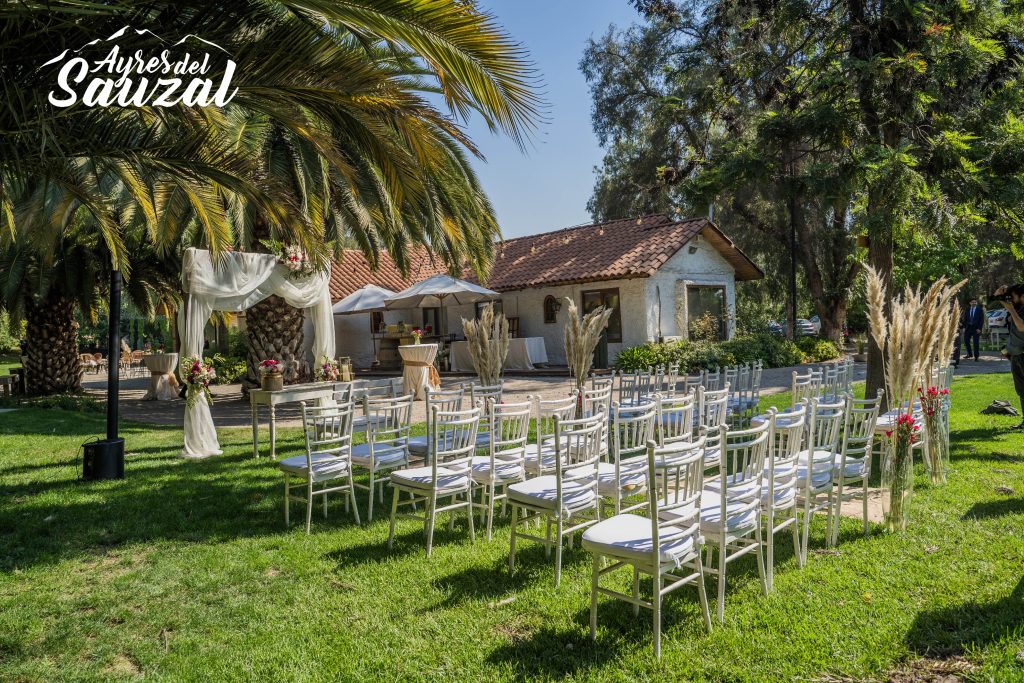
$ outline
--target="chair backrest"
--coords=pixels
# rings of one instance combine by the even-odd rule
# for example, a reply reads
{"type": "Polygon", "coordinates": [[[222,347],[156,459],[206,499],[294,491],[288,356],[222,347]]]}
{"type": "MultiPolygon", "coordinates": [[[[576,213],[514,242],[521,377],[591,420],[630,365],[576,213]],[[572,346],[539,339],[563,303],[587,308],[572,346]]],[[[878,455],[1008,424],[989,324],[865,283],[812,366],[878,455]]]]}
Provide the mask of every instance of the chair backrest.
{"type": "Polygon", "coordinates": [[[617,466],[620,461],[645,455],[648,441],[653,440],[655,435],[654,428],[657,411],[657,405],[652,402],[633,406],[621,406],[616,403],[612,403],[612,427],[608,444],[608,452],[612,462],[617,466]]]}
{"type": "Polygon", "coordinates": [[[441,412],[435,404],[432,409],[430,444],[430,457],[434,483],[439,482],[437,470],[441,467],[459,474],[468,474],[471,468],[471,462],[476,450],[476,443],[481,415],[481,408],[475,407],[466,410],[447,412],[441,412]]]}
{"type": "Polygon", "coordinates": [[[491,473],[495,471],[493,464],[496,458],[506,462],[523,460],[525,456],[525,448],[527,444],[532,404],[528,397],[527,402],[494,404],[492,400],[486,415],[490,432],[489,453],[492,462],[491,473]]]}
{"type": "Polygon", "coordinates": [[[619,373],[618,404],[627,405],[639,403],[649,397],[652,392],[653,380],[652,371],[625,372],[619,373]]]}
{"type": "Polygon", "coordinates": [[[774,503],[782,492],[795,491],[798,483],[797,466],[800,452],[805,446],[809,413],[806,402],[801,402],[796,406],[780,414],[774,407],[769,412],[772,428],[772,441],[766,471],[767,479],[765,483],[769,492],[768,501],[774,503]]]}
{"type": "Polygon", "coordinates": [[[828,402],[834,402],[843,397],[845,393],[843,385],[842,370],[838,364],[834,364],[823,367],[822,371],[822,384],[819,393],[819,397],[828,402]]]}
{"type": "Polygon", "coordinates": [[[333,385],[333,393],[332,397],[335,403],[340,404],[348,403],[353,400],[353,382],[335,382],[333,385]]]}
{"type": "Polygon", "coordinates": [[[721,494],[728,504],[736,506],[729,514],[741,514],[760,505],[763,474],[770,444],[769,440],[774,421],[770,419],[761,424],[746,430],[728,430],[724,425],[719,427],[718,438],[721,450],[721,494]]]}
{"type": "Polygon", "coordinates": [[[698,388],[703,387],[705,378],[705,371],[701,370],[694,374],[688,375],[683,378],[683,389],[684,393],[696,392],[698,388]]]}
{"type": "Polygon", "coordinates": [[[868,399],[856,399],[848,393],[846,397],[846,405],[842,435],[841,451],[842,455],[841,462],[844,468],[847,461],[852,459],[859,460],[870,457],[875,435],[875,429],[884,392],[879,388],[875,397],[868,399]]]}
{"type": "Polygon", "coordinates": [[[364,414],[367,418],[367,443],[391,443],[399,439],[404,439],[408,438],[411,425],[411,415],[414,396],[408,395],[391,398],[378,398],[374,399],[364,396],[362,400],[364,414]]]}
{"type": "Polygon", "coordinates": [[[705,370],[703,378],[703,387],[707,390],[712,391],[716,391],[721,388],[722,376],[721,369],[716,367],[714,371],[709,370],[705,370]]]}
{"type": "Polygon", "coordinates": [[[669,397],[660,397],[656,402],[657,409],[656,422],[657,442],[661,447],[672,443],[693,441],[697,393],[689,392],[669,397]]]}
{"type": "Polygon", "coordinates": [[[95,363],[94,358],[92,354],[86,353],[80,353],[80,361],[88,364],[95,363]]]}
{"type": "MultiPolygon", "coordinates": [[[[399,394],[396,385],[396,379],[391,378],[377,380],[358,380],[353,382],[352,393],[354,401],[361,401],[365,398],[375,399],[386,398],[394,398],[399,394]]],[[[401,381],[401,378],[397,378],[397,381],[401,381]]]]}
{"type": "MultiPolygon", "coordinates": [[[[703,486],[704,468],[703,464],[704,436],[692,442],[677,442],[659,447],[653,442],[647,443],[647,458],[651,484],[651,492],[649,496],[650,516],[652,527],[652,564],[661,564],[660,550],[663,541],[676,545],[688,539],[696,540],[700,533],[700,499],[703,486]]],[[[700,552],[700,544],[693,542],[693,552],[700,552]]]]}
{"type": "Polygon", "coordinates": [[[595,375],[591,375],[590,384],[591,389],[598,389],[608,387],[606,388],[612,389],[614,385],[614,374],[610,377],[600,377],[595,375]]]}
{"type": "Polygon", "coordinates": [[[343,403],[321,407],[307,406],[305,402],[301,402],[304,429],[308,472],[312,472],[312,454],[324,454],[336,457],[351,457],[351,452],[354,405],[350,400],[343,403]]]}
{"type": "Polygon", "coordinates": [[[610,383],[597,388],[584,388],[582,395],[583,415],[588,416],[599,414],[608,415],[612,402],[612,387],[610,383]]]}
{"type": "Polygon", "coordinates": [[[433,414],[433,408],[436,406],[441,413],[455,413],[462,411],[465,391],[461,388],[457,389],[443,390],[435,390],[428,387],[425,391],[425,399],[426,419],[428,432],[433,414]]]}
{"type": "Polygon", "coordinates": [[[652,392],[664,396],[671,396],[675,394],[678,389],[679,377],[679,363],[670,363],[665,366],[657,368],[653,377],[652,392]]]}
{"type": "Polygon", "coordinates": [[[809,369],[806,373],[792,372],[791,397],[791,405],[795,406],[802,401],[807,402],[814,398],[818,398],[820,387],[820,375],[816,373],[813,369],[809,369]]]}
{"type": "MultiPolygon", "coordinates": [[[[584,492],[588,489],[594,493],[596,498],[602,441],[608,418],[602,414],[580,419],[570,420],[554,419],[554,437],[556,489],[556,509],[561,509],[563,497],[563,482],[569,482],[580,487],[584,492]]],[[[580,490],[574,487],[573,491],[574,495],[582,494],[580,490]]]]}
{"type": "Polygon", "coordinates": [[[726,366],[723,371],[722,376],[724,382],[730,384],[733,392],[740,391],[742,387],[739,381],[739,375],[740,371],[743,366],[726,366]]]}
{"type": "Polygon", "coordinates": [[[495,404],[500,404],[503,392],[503,385],[499,381],[499,384],[489,386],[472,383],[464,383],[462,386],[463,389],[469,388],[471,405],[475,406],[479,403],[486,408],[488,399],[493,399],[495,404]]]}
{"type": "Polygon", "coordinates": [[[727,383],[721,390],[710,390],[702,389],[698,390],[698,425],[708,429],[710,439],[710,433],[726,423],[728,411],[728,403],[730,388],[727,383]]]}
{"type": "Polygon", "coordinates": [[[845,397],[840,397],[837,401],[827,402],[816,398],[811,400],[810,407],[809,436],[807,448],[817,451],[829,451],[833,453],[839,453],[840,435],[844,421],[847,405],[845,397]]]}
{"type": "Polygon", "coordinates": [[[562,421],[572,420],[575,416],[578,398],[575,389],[568,398],[543,400],[539,397],[534,397],[535,433],[535,438],[538,444],[544,443],[554,437],[554,431],[555,419],[562,421]]]}

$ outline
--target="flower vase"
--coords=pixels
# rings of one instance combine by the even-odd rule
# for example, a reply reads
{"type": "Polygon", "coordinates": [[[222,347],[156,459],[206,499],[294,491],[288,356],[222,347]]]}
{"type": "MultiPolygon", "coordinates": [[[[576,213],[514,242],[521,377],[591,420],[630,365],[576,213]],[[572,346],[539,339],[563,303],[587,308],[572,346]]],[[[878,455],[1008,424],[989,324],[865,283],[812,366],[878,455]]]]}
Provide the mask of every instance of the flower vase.
{"type": "Polygon", "coordinates": [[[943,416],[941,410],[937,410],[932,414],[927,416],[925,420],[925,429],[927,436],[927,441],[925,445],[925,462],[929,475],[931,485],[942,485],[946,483],[949,457],[949,449],[943,422],[943,416]]]}
{"type": "Polygon", "coordinates": [[[283,390],[283,373],[279,372],[266,372],[261,375],[261,388],[265,391],[279,391],[283,390]]]}
{"type": "Polygon", "coordinates": [[[885,445],[881,465],[881,487],[884,522],[888,530],[894,532],[904,532],[908,526],[913,488],[913,453],[911,444],[905,442],[901,443],[890,438],[885,445]]]}
{"type": "Polygon", "coordinates": [[[417,335],[413,335],[413,344],[418,346],[421,342],[421,337],[417,335]]]}

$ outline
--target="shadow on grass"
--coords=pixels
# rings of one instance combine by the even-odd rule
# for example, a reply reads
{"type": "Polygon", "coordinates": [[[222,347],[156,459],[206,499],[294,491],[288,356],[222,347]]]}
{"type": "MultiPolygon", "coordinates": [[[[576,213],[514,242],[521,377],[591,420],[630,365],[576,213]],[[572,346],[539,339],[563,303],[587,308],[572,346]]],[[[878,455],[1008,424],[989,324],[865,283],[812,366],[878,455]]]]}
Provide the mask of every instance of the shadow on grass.
{"type": "Polygon", "coordinates": [[[1024,576],[1007,597],[988,603],[970,601],[951,607],[922,611],[916,617],[905,637],[908,648],[921,655],[947,657],[962,654],[971,646],[983,647],[988,644],[1019,632],[1024,621],[1024,576]]]}
{"type": "MultiPolygon", "coordinates": [[[[512,627],[509,634],[510,642],[491,651],[488,657],[490,663],[512,667],[519,677],[548,679],[572,676],[598,667],[619,656],[620,647],[600,640],[594,642],[589,639],[589,625],[583,630],[578,626],[561,629],[547,626],[524,635],[515,632],[512,627]]],[[[586,611],[577,615],[574,621],[589,624],[589,607],[586,611]]],[[[615,644],[623,642],[619,638],[615,644]]]]}
{"type": "Polygon", "coordinates": [[[1024,501],[1019,494],[1009,497],[1005,497],[1001,499],[985,501],[976,503],[967,510],[962,517],[963,520],[989,518],[1015,514],[1024,514],[1024,501]]]}

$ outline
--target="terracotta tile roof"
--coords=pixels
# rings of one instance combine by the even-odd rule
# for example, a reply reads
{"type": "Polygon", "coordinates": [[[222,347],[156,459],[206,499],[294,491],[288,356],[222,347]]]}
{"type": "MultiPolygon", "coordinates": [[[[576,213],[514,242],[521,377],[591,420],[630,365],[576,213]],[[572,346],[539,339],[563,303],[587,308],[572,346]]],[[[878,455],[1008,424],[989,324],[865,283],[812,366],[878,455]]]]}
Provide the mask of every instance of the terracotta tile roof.
{"type": "Polygon", "coordinates": [[[367,284],[373,284],[398,292],[430,276],[447,271],[443,265],[435,264],[426,249],[421,247],[413,251],[410,257],[411,268],[408,277],[403,277],[392,259],[387,252],[381,254],[377,269],[373,270],[362,252],[357,250],[345,250],[342,256],[333,264],[329,283],[332,302],[336,302],[367,284]]]}
{"type": "MultiPolygon", "coordinates": [[[[676,221],[664,215],[656,214],[642,217],[574,227],[556,231],[506,240],[496,246],[495,262],[485,286],[497,291],[506,291],[536,287],[652,276],[682,247],[697,235],[701,235],[734,266],[737,280],[761,279],[764,273],[706,217],[676,221]]],[[[425,278],[445,271],[444,267],[433,262],[425,248],[420,248],[411,259],[413,266],[408,277],[403,278],[389,255],[382,253],[377,271],[373,271],[361,252],[348,249],[332,269],[330,286],[332,298],[335,302],[364,285],[371,283],[398,292],[425,278]]],[[[468,268],[462,277],[473,282],[480,282],[468,268]]]]}
{"type": "Polygon", "coordinates": [[[737,280],[760,279],[764,274],[715,225],[705,218],[676,221],[661,214],[574,227],[556,231],[507,240],[498,245],[494,265],[486,286],[499,292],[534,287],[653,276],[681,247],[701,233],[735,267],[737,280]]]}

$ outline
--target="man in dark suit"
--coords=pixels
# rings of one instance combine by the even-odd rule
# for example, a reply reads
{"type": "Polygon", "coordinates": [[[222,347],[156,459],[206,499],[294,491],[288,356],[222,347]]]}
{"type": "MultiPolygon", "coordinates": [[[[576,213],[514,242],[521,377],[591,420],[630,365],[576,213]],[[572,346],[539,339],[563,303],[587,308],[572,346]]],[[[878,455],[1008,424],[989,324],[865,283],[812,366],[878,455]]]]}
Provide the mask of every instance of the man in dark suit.
{"type": "Polygon", "coordinates": [[[968,305],[963,312],[961,323],[963,330],[962,337],[967,348],[966,358],[973,356],[975,361],[979,361],[980,351],[980,335],[986,320],[984,308],[979,304],[977,297],[972,297],[968,305]]]}

